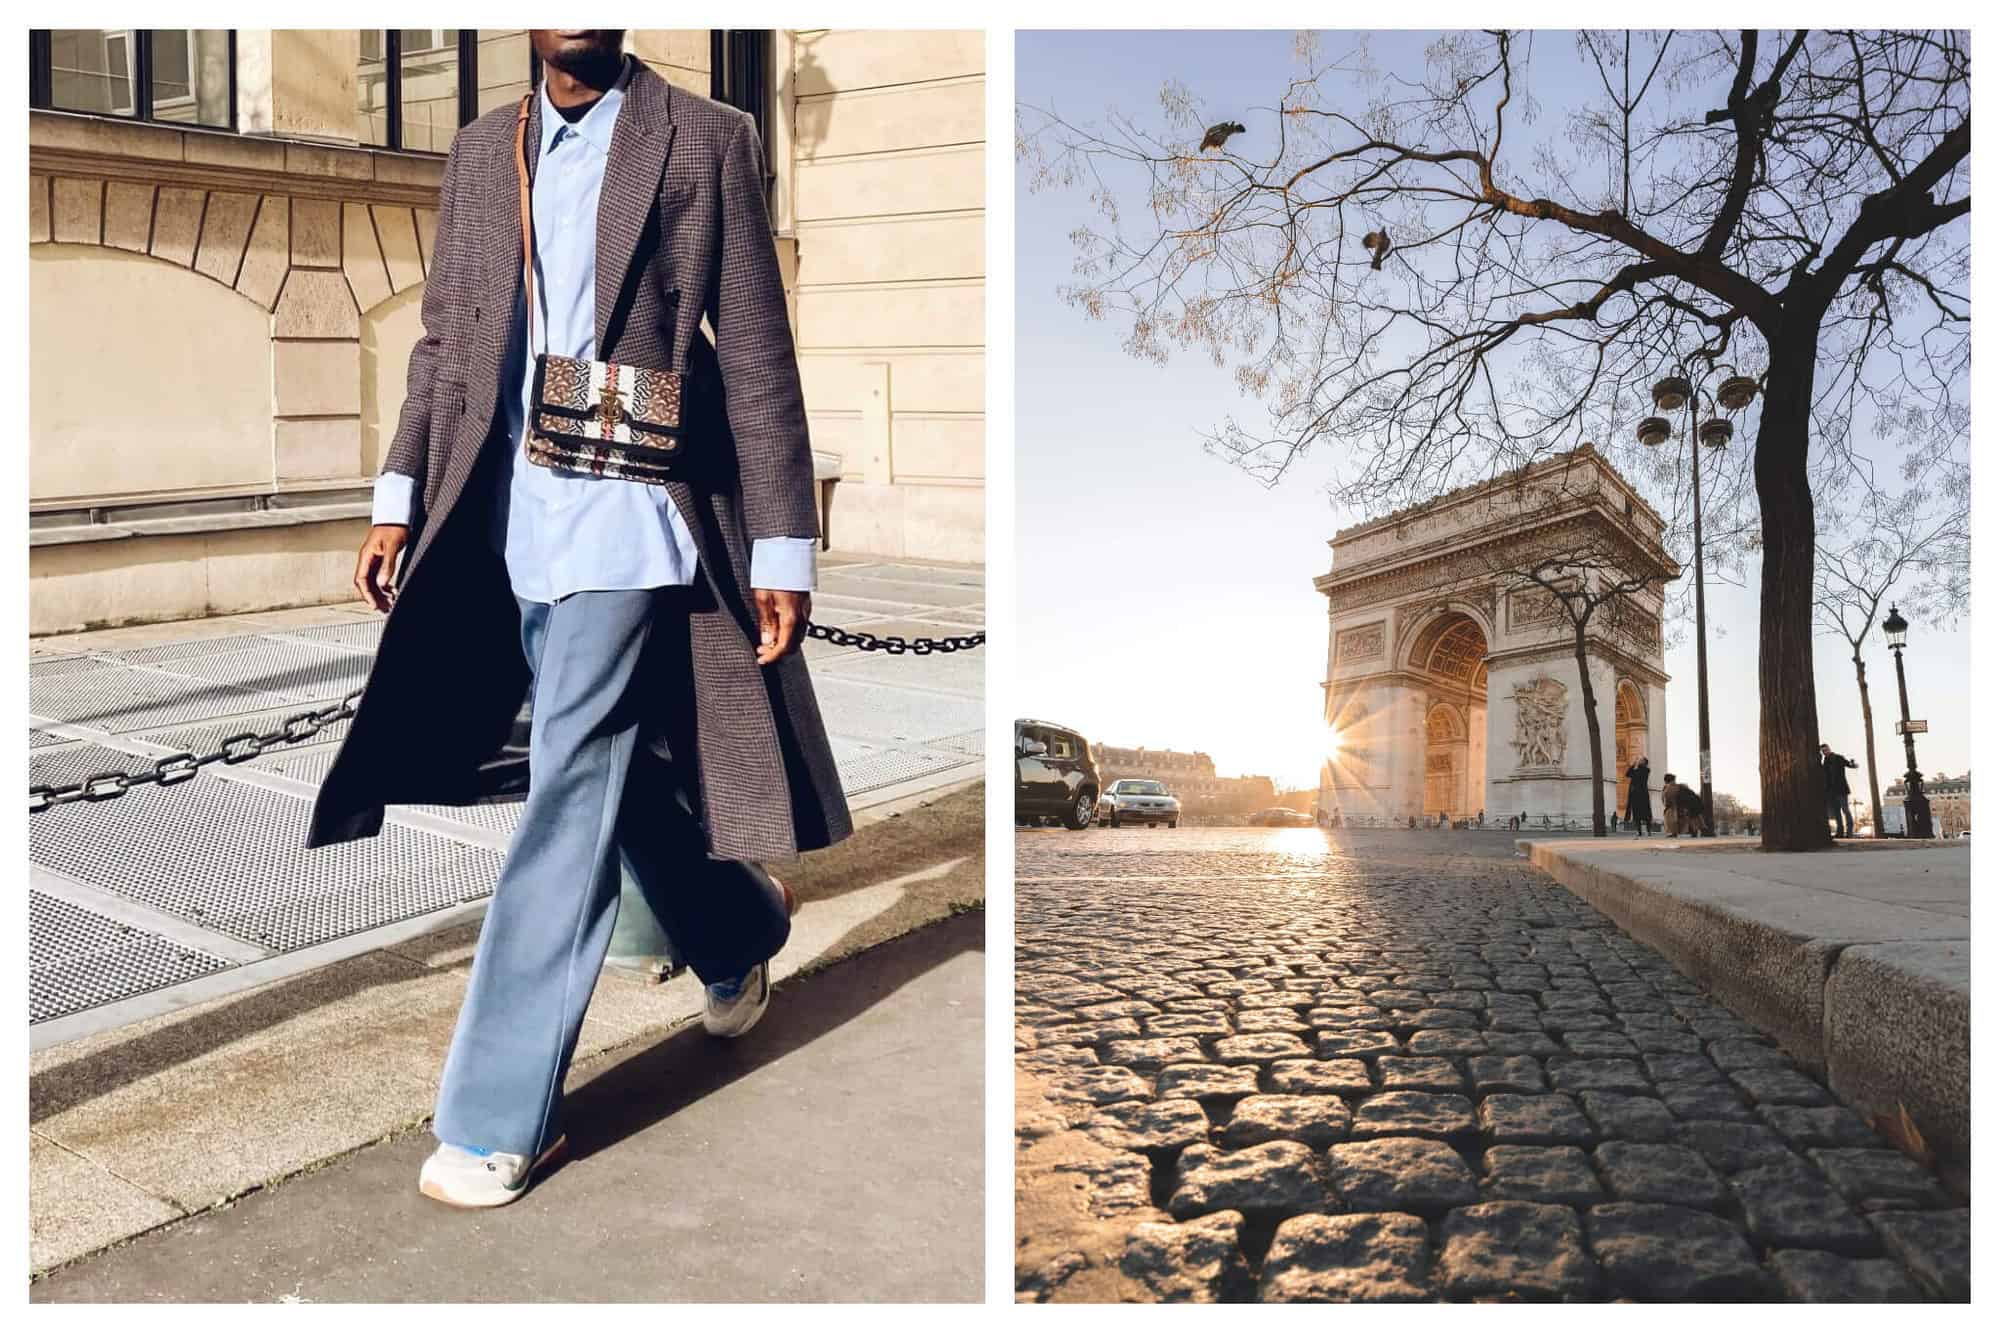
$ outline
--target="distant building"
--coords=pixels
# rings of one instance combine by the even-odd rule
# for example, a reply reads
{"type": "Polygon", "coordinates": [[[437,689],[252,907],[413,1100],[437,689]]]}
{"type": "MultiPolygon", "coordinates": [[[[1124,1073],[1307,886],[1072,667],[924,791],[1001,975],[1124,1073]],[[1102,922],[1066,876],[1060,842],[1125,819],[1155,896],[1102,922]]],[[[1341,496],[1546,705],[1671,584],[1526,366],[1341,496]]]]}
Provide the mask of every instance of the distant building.
{"type": "Polygon", "coordinates": [[[1094,745],[1101,780],[1107,786],[1122,778],[1150,778],[1160,780],[1181,800],[1186,811],[1197,814],[1247,811],[1272,804],[1276,787],[1267,776],[1218,777],[1212,758],[1204,752],[1185,752],[1108,746],[1100,743],[1094,745]]]}
{"type": "MultiPolygon", "coordinates": [[[[1970,770],[1955,779],[1941,774],[1924,782],[1924,793],[1930,805],[1934,834],[1941,837],[1954,837],[1971,828],[1970,770]]],[[[1907,827],[1902,808],[1906,792],[1905,783],[1898,781],[1883,791],[1884,825],[1888,831],[1907,827]]]]}

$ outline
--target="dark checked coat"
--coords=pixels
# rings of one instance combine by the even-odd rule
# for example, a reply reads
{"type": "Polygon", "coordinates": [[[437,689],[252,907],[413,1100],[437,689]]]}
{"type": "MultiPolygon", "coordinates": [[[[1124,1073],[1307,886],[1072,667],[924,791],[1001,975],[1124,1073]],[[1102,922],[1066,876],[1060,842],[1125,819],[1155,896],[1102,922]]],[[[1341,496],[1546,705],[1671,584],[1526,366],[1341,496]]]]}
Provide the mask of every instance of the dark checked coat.
{"type": "MultiPolygon", "coordinates": [[[[599,359],[688,372],[689,478],[667,486],[700,550],[687,674],[647,683],[662,693],[694,687],[693,759],[712,856],[780,860],[843,838],[852,827],[802,654],[759,669],[749,568],[752,541],[818,533],[807,426],[782,285],[766,211],[761,148],[748,115],[674,87],[635,60],[608,156],[597,223],[596,330],[599,359]]],[[[519,618],[504,565],[487,534],[498,451],[517,446],[496,433],[502,368],[522,284],[520,215],[511,103],[462,128],[447,159],[420,338],[411,355],[406,402],[384,466],[420,482],[399,587],[358,711],[316,801],[306,845],[313,847],[379,833],[386,803],[464,804],[517,797],[525,790],[528,673],[518,641],[519,618]]],[[[540,98],[534,99],[526,142],[540,143],[540,98]]],[[[647,731],[655,749],[669,748],[665,721],[647,731]]]]}

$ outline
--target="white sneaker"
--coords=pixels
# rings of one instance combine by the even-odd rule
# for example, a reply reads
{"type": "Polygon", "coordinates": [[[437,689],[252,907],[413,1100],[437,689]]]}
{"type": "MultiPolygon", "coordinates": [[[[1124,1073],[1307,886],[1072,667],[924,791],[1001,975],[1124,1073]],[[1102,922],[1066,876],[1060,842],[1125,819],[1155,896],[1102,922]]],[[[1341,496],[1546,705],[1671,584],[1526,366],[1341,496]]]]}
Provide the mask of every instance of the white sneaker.
{"type": "Polygon", "coordinates": [[[424,1164],[420,1174],[419,1190],[421,1194],[458,1208],[486,1208],[502,1206],[520,1198],[536,1174],[557,1159],[566,1148],[566,1136],[561,1136],[532,1161],[523,1154],[485,1151],[442,1142],[424,1164]]]}
{"type": "Polygon", "coordinates": [[[705,989],[705,1007],[702,1020],[705,1031],[711,1036],[733,1038],[746,1034],[761,1018],[768,1007],[771,992],[768,963],[758,963],[739,981],[710,984],[705,989]]]}

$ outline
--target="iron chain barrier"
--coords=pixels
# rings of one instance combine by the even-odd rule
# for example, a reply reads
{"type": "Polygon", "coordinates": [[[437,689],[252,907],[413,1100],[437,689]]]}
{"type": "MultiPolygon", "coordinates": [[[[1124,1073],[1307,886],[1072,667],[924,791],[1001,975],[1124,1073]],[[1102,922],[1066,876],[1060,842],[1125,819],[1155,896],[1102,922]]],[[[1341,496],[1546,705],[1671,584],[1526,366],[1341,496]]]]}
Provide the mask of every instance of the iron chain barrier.
{"type": "MultiPolygon", "coordinates": [[[[130,771],[104,771],[68,785],[32,784],[28,794],[30,815],[79,801],[94,803],[117,798],[136,788],[151,785],[167,787],[192,779],[203,767],[214,763],[239,764],[261,756],[269,747],[295,744],[312,738],[329,724],[353,717],[362,692],[356,689],[338,703],[290,715],[277,728],[261,733],[243,731],[224,739],[216,749],[202,755],[185,750],[159,758],[146,768],[130,771]]],[[[981,647],[988,637],[984,631],[969,635],[910,639],[894,636],[885,637],[808,622],[807,635],[843,648],[922,656],[981,647]]]]}

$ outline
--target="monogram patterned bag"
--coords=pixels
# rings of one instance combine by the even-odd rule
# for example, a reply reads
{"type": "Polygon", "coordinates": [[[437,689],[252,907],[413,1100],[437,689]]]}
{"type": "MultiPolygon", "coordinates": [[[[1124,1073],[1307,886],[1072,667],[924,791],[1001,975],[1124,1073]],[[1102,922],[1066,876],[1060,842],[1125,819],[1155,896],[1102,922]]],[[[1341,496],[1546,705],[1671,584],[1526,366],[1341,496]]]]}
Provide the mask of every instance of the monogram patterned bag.
{"type": "MultiPolygon", "coordinates": [[[[679,372],[550,354],[546,349],[535,356],[529,418],[524,427],[524,450],[531,463],[658,485],[678,477],[683,453],[683,375],[679,372]]],[[[527,305],[527,346],[532,350],[535,315],[532,208],[526,156],[526,134],[532,93],[522,99],[515,127],[527,305]]]]}

